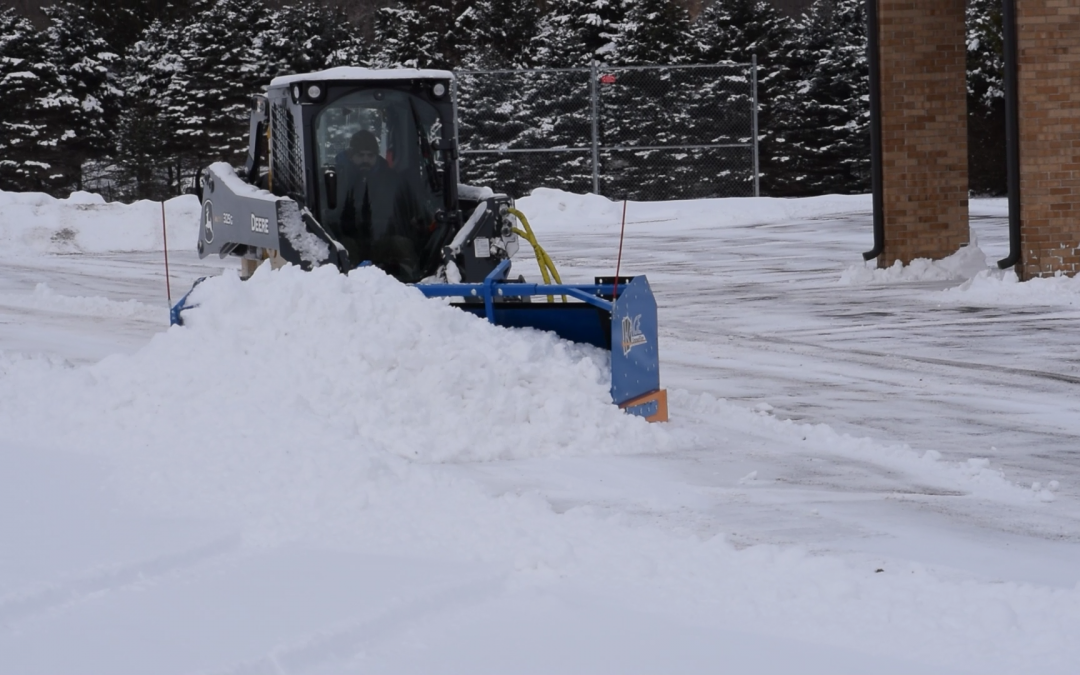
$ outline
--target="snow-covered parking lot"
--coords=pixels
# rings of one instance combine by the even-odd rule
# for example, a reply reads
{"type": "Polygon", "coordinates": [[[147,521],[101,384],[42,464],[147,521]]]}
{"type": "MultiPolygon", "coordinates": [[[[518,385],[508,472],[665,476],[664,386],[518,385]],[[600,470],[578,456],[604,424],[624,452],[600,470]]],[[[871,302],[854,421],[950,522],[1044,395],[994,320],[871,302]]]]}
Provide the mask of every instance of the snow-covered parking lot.
{"type": "MultiPolygon", "coordinates": [[[[169,329],[159,204],[111,205],[81,193],[69,200],[0,194],[0,673],[654,673],[659,672],[1072,673],[1080,655],[1080,278],[1018,282],[993,264],[1008,252],[1005,200],[972,200],[973,244],[946,261],[876,271],[860,261],[872,240],[869,196],[629,203],[622,273],[648,275],[660,304],[661,378],[670,393],[671,422],[651,426],[610,406],[603,354],[535,332],[497,329],[400,285],[376,270],[262,271],[240,283],[232,261],[199,260],[193,251],[199,208],[193,197],[167,202],[173,299],[206,273],[186,327],[169,329]]],[[[568,282],[614,273],[621,203],[540,189],[518,203],[568,282]]],[[[538,277],[525,251],[514,271],[538,277]]]]}

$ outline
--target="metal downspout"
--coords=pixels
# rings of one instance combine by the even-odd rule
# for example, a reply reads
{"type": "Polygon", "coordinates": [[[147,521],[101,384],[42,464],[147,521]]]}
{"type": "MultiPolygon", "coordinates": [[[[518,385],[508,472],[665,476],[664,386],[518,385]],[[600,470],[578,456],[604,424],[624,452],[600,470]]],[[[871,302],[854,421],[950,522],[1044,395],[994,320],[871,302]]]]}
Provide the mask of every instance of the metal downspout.
{"type": "Polygon", "coordinates": [[[1021,214],[1020,169],[1019,99],[1018,88],[1018,36],[1015,0],[1003,0],[1004,74],[1005,91],[1007,183],[1009,219],[1009,233],[1010,251],[1008,257],[998,261],[999,268],[1004,269],[1017,265],[1021,260],[1021,214]]]}
{"type": "Polygon", "coordinates": [[[593,193],[599,195],[599,179],[598,126],[598,78],[599,76],[597,62],[593,60],[590,66],[590,72],[591,82],[590,86],[591,110],[592,123],[591,128],[591,145],[593,172],[593,193]]]}
{"type": "Polygon", "coordinates": [[[880,39],[878,15],[878,0],[866,0],[867,28],[868,44],[870,116],[872,192],[873,216],[873,232],[874,244],[871,250],[863,253],[864,260],[868,261],[876,258],[884,252],[883,172],[882,165],[881,88],[880,61],[880,39]]]}

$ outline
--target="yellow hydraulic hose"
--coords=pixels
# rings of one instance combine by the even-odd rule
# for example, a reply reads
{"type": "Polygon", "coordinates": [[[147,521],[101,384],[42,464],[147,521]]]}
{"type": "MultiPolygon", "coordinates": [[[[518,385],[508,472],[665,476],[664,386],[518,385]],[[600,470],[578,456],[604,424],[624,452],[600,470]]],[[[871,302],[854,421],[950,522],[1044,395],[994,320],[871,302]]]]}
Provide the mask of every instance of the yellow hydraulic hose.
{"type": "MultiPolygon", "coordinates": [[[[523,226],[524,230],[513,228],[514,233],[525,239],[533,248],[545,284],[550,284],[553,278],[556,284],[561,284],[561,278],[551,258],[539,244],[527,219],[523,213],[512,207],[509,211],[523,226]]],[[[554,297],[549,295],[548,302],[554,302],[554,297]]],[[[567,301],[566,296],[562,295],[563,302],[567,301]]]]}

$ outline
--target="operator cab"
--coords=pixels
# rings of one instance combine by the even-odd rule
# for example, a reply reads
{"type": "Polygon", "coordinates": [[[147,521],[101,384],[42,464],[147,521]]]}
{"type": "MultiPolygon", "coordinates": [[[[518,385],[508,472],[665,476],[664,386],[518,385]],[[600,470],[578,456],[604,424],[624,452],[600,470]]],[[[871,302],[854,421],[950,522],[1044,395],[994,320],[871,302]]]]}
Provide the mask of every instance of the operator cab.
{"type": "Polygon", "coordinates": [[[270,130],[268,187],[275,195],[291,197],[306,205],[324,229],[347,249],[352,266],[369,262],[409,284],[433,275],[441,262],[441,252],[453,233],[457,208],[457,170],[453,108],[450,99],[451,73],[443,71],[337,68],[317,73],[275,78],[267,92],[270,130]]]}

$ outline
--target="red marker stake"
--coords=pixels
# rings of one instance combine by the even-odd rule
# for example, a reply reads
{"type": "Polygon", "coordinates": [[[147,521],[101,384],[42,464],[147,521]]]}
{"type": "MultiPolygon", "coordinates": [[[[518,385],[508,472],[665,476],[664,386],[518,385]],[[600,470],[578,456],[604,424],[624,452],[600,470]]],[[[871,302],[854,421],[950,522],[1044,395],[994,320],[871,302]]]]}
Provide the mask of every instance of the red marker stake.
{"type": "Polygon", "coordinates": [[[163,235],[164,251],[165,271],[166,275],[167,295],[168,303],[171,309],[172,304],[171,299],[171,289],[168,260],[168,252],[166,226],[165,205],[163,200],[161,204],[162,223],[163,235]]]}
{"type": "Polygon", "coordinates": [[[613,286],[613,300],[617,298],[617,293],[621,263],[621,257],[625,232],[626,212],[628,197],[629,196],[625,194],[623,202],[621,229],[618,253],[616,273],[613,286]]]}

